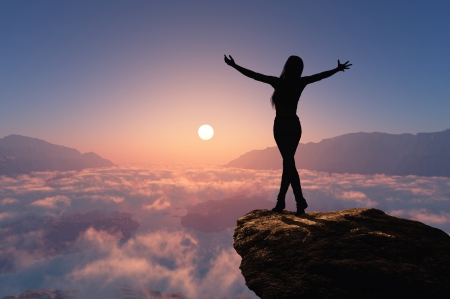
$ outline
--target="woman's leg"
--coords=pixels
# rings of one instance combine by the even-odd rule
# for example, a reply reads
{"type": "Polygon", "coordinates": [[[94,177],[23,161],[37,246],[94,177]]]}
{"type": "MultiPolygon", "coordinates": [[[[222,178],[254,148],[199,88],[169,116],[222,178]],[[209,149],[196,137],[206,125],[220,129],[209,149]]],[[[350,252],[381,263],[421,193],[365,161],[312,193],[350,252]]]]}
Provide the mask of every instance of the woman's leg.
{"type": "Polygon", "coordinates": [[[276,120],[274,126],[274,137],[283,159],[283,170],[279,194],[277,200],[284,202],[286,193],[290,185],[292,186],[297,203],[306,207],[306,202],[303,196],[300,183],[300,179],[296,168],[294,156],[301,136],[301,129],[299,119],[283,119],[281,120],[276,120]]]}
{"type": "Polygon", "coordinates": [[[292,172],[291,183],[292,188],[294,193],[296,202],[302,206],[307,206],[306,202],[303,196],[302,189],[301,190],[300,178],[297,169],[295,165],[295,160],[294,163],[294,167],[292,172]]]}

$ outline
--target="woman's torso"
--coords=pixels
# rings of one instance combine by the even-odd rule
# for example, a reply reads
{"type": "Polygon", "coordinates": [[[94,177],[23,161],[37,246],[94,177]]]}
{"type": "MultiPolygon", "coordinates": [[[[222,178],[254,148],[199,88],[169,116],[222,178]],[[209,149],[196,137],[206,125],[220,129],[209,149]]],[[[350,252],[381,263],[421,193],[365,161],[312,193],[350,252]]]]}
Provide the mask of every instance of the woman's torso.
{"type": "Polygon", "coordinates": [[[275,105],[277,118],[284,118],[297,117],[296,113],[297,109],[298,102],[301,94],[303,90],[307,84],[302,78],[297,78],[293,80],[289,79],[282,79],[280,78],[276,84],[272,85],[274,87],[275,91],[273,98],[275,105]]]}

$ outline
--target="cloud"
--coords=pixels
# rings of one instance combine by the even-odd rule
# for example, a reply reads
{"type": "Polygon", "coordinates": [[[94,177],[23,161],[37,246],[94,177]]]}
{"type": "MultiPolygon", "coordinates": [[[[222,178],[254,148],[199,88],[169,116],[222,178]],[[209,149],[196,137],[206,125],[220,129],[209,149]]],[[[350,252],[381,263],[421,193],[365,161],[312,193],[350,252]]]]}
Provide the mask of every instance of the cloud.
{"type": "Polygon", "coordinates": [[[379,204],[378,203],[369,199],[364,193],[357,191],[345,191],[340,195],[338,197],[346,201],[354,202],[360,204],[364,205],[366,207],[375,207],[379,204]]]}
{"type": "Polygon", "coordinates": [[[57,208],[61,206],[66,206],[70,205],[70,201],[72,201],[66,196],[54,196],[52,197],[47,197],[43,199],[39,200],[37,200],[31,203],[32,206],[37,206],[45,208],[53,209],[57,208]]]}
{"type": "MultiPolygon", "coordinates": [[[[0,297],[20,293],[27,289],[78,289],[85,294],[94,294],[95,286],[101,286],[102,293],[91,298],[111,298],[105,295],[120,283],[138,289],[148,286],[165,294],[182,293],[190,298],[257,298],[246,286],[239,269],[240,257],[234,252],[232,234],[237,218],[256,208],[272,208],[275,204],[281,177],[281,170],[251,170],[205,166],[137,166],[64,172],[42,172],[10,178],[0,177],[0,270],[7,274],[0,275],[0,297]],[[139,222],[139,227],[133,229],[131,220],[139,222]],[[113,211],[127,213],[114,216],[113,211]]],[[[339,174],[299,170],[303,191],[309,205],[307,211],[327,211],[359,207],[376,207],[391,215],[417,220],[450,233],[450,178],[406,176],[339,174]]],[[[295,210],[294,194],[289,190],[286,198],[287,210],[295,210]]]]}
{"type": "Polygon", "coordinates": [[[445,212],[441,211],[437,214],[430,212],[425,209],[421,209],[419,210],[411,210],[407,211],[401,210],[395,210],[390,212],[391,215],[399,217],[407,218],[419,221],[429,225],[444,224],[450,224],[450,213],[445,212]]]}
{"type": "Polygon", "coordinates": [[[93,284],[100,290],[105,290],[119,284],[125,284],[137,288],[143,285],[155,285],[162,286],[163,292],[173,292],[178,291],[190,298],[199,298],[204,295],[211,294],[222,294],[234,289],[245,291],[242,277],[238,269],[240,262],[240,258],[232,248],[221,250],[210,257],[207,263],[207,268],[199,264],[199,260],[202,249],[201,243],[193,234],[183,231],[172,232],[168,231],[162,231],[140,234],[121,245],[104,233],[91,229],[87,231],[79,242],[92,243],[88,248],[89,256],[97,256],[94,261],[89,260],[79,261],[78,267],[66,275],[67,280],[71,281],[73,285],[84,285],[93,284]]]}
{"type": "Polygon", "coordinates": [[[7,212],[3,212],[1,213],[0,214],[0,221],[4,220],[5,219],[12,218],[17,215],[15,213],[7,212]]]}
{"type": "Polygon", "coordinates": [[[232,198],[226,198],[218,200],[212,200],[200,203],[188,209],[188,212],[185,216],[181,217],[181,223],[183,226],[193,228],[199,231],[208,233],[219,232],[228,228],[234,228],[236,225],[236,220],[243,215],[255,209],[268,209],[272,207],[273,203],[265,198],[257,197],[247,197],[239,196],[232,198]]]}
{"type": "Polygon", "coordinates": [[[143,205],[143,208],[147,210],[164,210],[169,207],[171,206],[170,202],[163,197],[162,197],[158,199],[151,204],[147,205],[143,205]]]}
{"type": "Polygon", "coordinates": [[[63,217],[51,220],[47,220],[29,216],[3,226],[0,232],[0,238],[2,242],[0,246],[0,273],[6,273],[18,270],[28,266],[36,260],[69,252],[79,251],[85,249],[75,244],[77,240],[83,233],[91,228],[98,230],[108,235],[115,241],[128,239],[139,226],[137,222],[131,219],[132,215],[127,213],[113,212],[107,215],[95,210],[89,213],[78,213],[63,217]]]}
{"type": "Polygon", "coordinates": [[[240,256],[235,253],[234,249],[230,248],[230,249],[221,251],[220,253],[212,263],[208,273],[201,283],[200,288],[204,290],[204,292],[211,294],[226,294],[229,289],[238,288],[243,283],[243,278],[239,271],[235,271],[235,269],[239,268],[241,260],[240,256]]]}
{"type": "Polygon", "coordinates": [[[110,201],[115,203],[119,203],[124,201],[126,199],[122,196],[106,196],[96,195],[92,195],[90,198],[94,201],[98,200],[99,201],[110,201]]]}
{"type": "Polygon", "coordinates": [[[0,201],[0,205],[5,205],[14,204],[20,202],[16,199],[12,198],[5,198],[1,200],[0,201]]]}
{"type": "Polygon", "coordinates": [[[103,233],[90,228],[84,235],[82,242],[92,243],[91,249],[99,258],[76,269],[72,273],[68,274],[68,278],[76,282],[90,283],[95,281],[97,286],[105,286],[114,282],[122,282],[144,284],[148,279],[167,280],[169,284],[181,288],[190,283],[190,272],[194,271],[194,266],[196,241],[191,235],[181,232],[169,232],[161,231],[153,233],[141,234],[121,246],[118,245],[116,241],[103,233]]]}

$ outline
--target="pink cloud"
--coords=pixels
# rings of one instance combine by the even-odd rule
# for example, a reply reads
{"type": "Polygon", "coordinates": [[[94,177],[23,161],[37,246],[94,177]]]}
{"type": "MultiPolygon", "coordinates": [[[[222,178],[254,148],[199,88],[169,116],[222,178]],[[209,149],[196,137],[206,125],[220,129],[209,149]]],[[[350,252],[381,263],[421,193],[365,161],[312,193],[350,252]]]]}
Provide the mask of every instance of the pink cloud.
{"type": "Polygon", "coordinates": [[[124,201],[126,199],[122,196],[107,196],[97,195],[93,195],[89,197],[94,201],[98,201],[96,200],[103,201],[110,201],[115,203],[119,203],[124,201]]]}
{"type": "Polygon", "coordinates": [[[60,206],[66,206],[70,205],[71,200],[66,196],[55,196],[51,197],[47,197],[43,199],[32,202],[31,205],[34,206],[42,207],[52,209],[58,208],[60,206]]]}
{"type": "Polygon", "coordinates": [[[122,283],[138,288],[144,285],[157,285],[163,282],[166,287],[162,292],[173,292],[177,290],[191,298],[198,298],[212,294],[227,294],[229,290],[243,285],[244,281],[239,269],[240,258],[232,248],[220,251],[216,257],[210,260],[207,274],[202,277],[196,275],[199,266],[198,261],[201,250],[200,244],[196,237],[189,233],[181,231],[174,232],[164,231],[140,234],[120,246],[109,235],[90,229],[79,239],[79,243],[89,243],[89,251],[99,257],[93,261],[81,261],[79,266],[65,277],[75,285],[82,285],[93,283],[100,289],[107,286],[122,283]]]}
{"type": "Polygon", "coordinates": [[[126,282],[136,285],[142,285],[151,281],[155,282],[168,281],[170,287],[177,288],[191,293],[195,291],[195,284],[192,275],[195,269],[195,263],[197,250],[196,246],[197,242],[194,237],[189,234],[181,232],[167,232],[161,231],[153,233],[141,234],[121,246],[107,235],[90,228],[79,242],[89,242],[93,251],[99,256],[96,260],[83,265],[68,274],[68,279],[72,280],[74,284],[95,282],[98,286],[104,286],[116,282],[126,282]],[[171,266],[165,266],[160,259],[170,261],[171,266]]]}
{"type": "Polygon", "coordinates": [[[420,209],[418,210],[394,210],[389,212],[389,214],[397,217],[401,217],[419,221],[424,223],[433,225],[438,224],[443,224],[450,223],[450,213],[441,211],[437,214],[429,212],[425,209],[420,209]]]}
{"type": "Polygon", "coordinates": [[[171,206],[171,203],[163,197],[161,197],[155,201],[151,204],[143,205],[143,208],[147,210],[155,210],[159,211],[160,210],[164,210],[171,206]]]}
{"type": "Polygon", "coordinates": [[[420,210],[416,210],[408,211],[408,213],[412,219],[420,221],[426,223],[440,224],[445,223],[450,223],[450,213],[447,213],[442,211],[438,214],[431,213],[426,210],[427,209],[422,209],[420,210]]]}
{"type": "Polygon", "coordinates": [[[346,201],[352,201],[356,203],[361,204],[366,207],[374,207],[378,205],[378,203],[369,199],[364,193],[357,191],[344,191],[339,197],[346,201]]]}
{"type": "Polygon", "coordinates": [[[5,219],[12,218],[16,216],[16,213],[7,212],[3,212],[1,213],[0,214],[0,221],[1,221],[5,219]]]}
{"type": "Polygon", "coordinates": [[[0,201],[0,205],[5,205],[14,204],[20,202],[17,199],[13,198],[5,198],[1,200],[0,201]]]}

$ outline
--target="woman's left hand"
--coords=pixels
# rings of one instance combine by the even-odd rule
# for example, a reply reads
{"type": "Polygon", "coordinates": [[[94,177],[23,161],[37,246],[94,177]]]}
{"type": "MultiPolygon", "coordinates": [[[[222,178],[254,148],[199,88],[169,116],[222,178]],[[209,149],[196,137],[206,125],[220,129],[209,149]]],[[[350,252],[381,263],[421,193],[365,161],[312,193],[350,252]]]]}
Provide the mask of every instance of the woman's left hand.
{"type": "Polygon", "coordinates": [[[349,67],[353,64],[347,64],[350,62],[348,61],[343,64],[342,65],[338,59],[338,68],[337,66],[338,71],[345,71],[345,69],[349,69],[349,67]]]}

